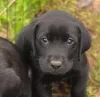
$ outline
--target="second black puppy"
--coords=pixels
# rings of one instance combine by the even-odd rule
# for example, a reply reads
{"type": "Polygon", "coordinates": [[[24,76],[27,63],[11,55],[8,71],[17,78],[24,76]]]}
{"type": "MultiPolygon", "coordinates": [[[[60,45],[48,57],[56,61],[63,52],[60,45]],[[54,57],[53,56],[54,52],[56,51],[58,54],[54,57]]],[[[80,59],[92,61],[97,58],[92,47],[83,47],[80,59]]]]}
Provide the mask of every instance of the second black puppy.
{"type": "Polygon", "coordinates": [[[20,55],[17,49],[14,44],[13,44],[7,40],[3,38],[0,37],[0,97],[31,97],[30,87],[30,83],[27,73],[28,75],[27,70],[21,59],[20,55]]]}
{"type": "Polygon", "coordinates": [[[85,97],[86,95],[86,87],[88,76],[88,65],[85,53],[90,47],[91,41],[90,36],[88,32],[82,23],[77,19],[68,13],[61,11],[52,11],[38,17],[31,23],[22,30],[16,42],[17,47],[18,47],[20,52],[21,52],[23,60],[24,60],[29,67],[30,68],[32,69],[32,76],[33,86],[36,85],[36,87],[37,88],[35,89],[33,87],[33,92],[35,91],[35,96],[36,94],[36,90],[40,92],[37,92],[37,93],[39,96],[40,97],[46,97],[50,96],[45,89],[43,85],[44,84],[49,84],[55,81],[63,80],[66,81],[66,79],[71,86],[71,96],[74,97],[85,97]]]}

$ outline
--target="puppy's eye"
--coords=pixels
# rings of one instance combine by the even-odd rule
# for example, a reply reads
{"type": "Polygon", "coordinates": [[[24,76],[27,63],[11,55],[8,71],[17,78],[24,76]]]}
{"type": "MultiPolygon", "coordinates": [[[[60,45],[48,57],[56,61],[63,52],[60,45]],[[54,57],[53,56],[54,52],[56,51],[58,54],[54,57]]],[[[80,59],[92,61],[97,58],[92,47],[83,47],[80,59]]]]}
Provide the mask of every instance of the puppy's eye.
{"type": "Polygon", "coordinates": [[[74,43],[74,40],[71,38],[69,38],[66,43],[66,44],[70,44],[69,45],[74,43]]]}
{"type": "Polygon", "coordinates": [[[41,42],[44,44],[48,44],[49,41],[48,40],[46,36],[45,36],[41,38],[41,42]]]}

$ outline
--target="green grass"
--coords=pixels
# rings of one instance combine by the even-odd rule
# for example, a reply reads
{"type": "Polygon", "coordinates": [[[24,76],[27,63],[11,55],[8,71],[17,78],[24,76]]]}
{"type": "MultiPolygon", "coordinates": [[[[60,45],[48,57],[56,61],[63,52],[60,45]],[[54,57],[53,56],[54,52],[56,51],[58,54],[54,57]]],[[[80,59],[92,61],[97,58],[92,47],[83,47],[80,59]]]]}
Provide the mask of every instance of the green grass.
{"type": "MultiPolygon", "coordinates": [[[[8,32],[9,36],[8,36],[11,41],[14,41],[17,33],[18,33],[23,26],[28,24],[29,23],[32,18],[33,20],[33,18],[39,11],[43,9],[46,3],[48,3],[49,0],[30,0],[32,1],[28,0],[15,0],[17,1],[13,2],[13,4],[9,7],[7,11],[6,11],[1,15],[0,16],[0,26],[2,26],[6,28],[7,31],[8,29],[8,32]],[[6,27],[7,26],[9,27],[6,27]]],[[[8,1],[10,2],[6,2],[9,0],[2,0],[0,1],[1,3],[0,8],[0,12],[2,12],[4,8],[6,8],[9,3],[13,1],[11,0],[8,1]]]]}

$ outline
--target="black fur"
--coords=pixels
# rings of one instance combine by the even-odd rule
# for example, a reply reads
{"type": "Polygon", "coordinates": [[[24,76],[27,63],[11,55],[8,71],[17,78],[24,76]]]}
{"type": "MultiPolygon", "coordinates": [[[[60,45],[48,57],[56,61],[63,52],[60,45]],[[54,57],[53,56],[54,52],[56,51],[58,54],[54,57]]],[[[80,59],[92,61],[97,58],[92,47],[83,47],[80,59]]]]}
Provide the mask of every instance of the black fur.
{"type": "Polygon", "coordinates": [[[5,39],[0,37],[0,97],[28,97],[32,96],[29,94],[31,94],[30,87],[30,81],[27,74],[28,74],[27,71],[26,67],[23,64],[19,53],[17,49],[12,43],[5,39]]]}
{"type": "Polygon", "coordinates": [[[25,27],[23,29],[19,35],[18,39],[16,41],[16,45],[19,49],[22,55],[22,57],[27,67],[31,69],[32,73],[32,86],[36,86],[32,88],[32,92],[34,97],[48,97],[52,96],[48,92],[50,92],[51,87],[50,89],[49,87],[53,81],[67,81],[71,86],[71,96],[74,97],[86,97],[86,88],[88,76],[88,69],[89,69],[86,57],[85,52],[86,51],[90,48],[91,40],[90,36],[88,32],[82,23],[77,19],[68,13],[63,11],[52,11],[44,14],[36,18],[35,20],[25,27]],[[47,86],[48,89],[45,88],[44,85],[47,86]]]}

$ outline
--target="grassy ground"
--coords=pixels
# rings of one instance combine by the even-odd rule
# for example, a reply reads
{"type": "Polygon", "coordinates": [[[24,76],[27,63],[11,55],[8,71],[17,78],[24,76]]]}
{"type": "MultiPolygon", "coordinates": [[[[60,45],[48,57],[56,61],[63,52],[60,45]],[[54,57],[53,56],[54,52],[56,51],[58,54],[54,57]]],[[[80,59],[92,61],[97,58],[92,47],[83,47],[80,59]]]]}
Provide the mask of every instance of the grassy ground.
{"type": "Polygon", "coordinates": [[[100,93],[100,26],[100,14],[92,11],[93,10],[84,9],[79,11],[77,7],[77,0],[30,0],[0,0],[0,36],[6,37],[7,38],[11,41],[14,42],[15,38],[16,38],[17,34],[21,29],[24,25],[28,24],[34,17],[50,10],[58,9],[67,11],[74,15],[76,17],[80,19],[86,26],[90,33],[92,37],[92,44],[91,48],[88,52],[87,55],[89,60],[90,66],[90,73],[88,87],[87,93],[88,97],[99,97],[100,93]]]}

